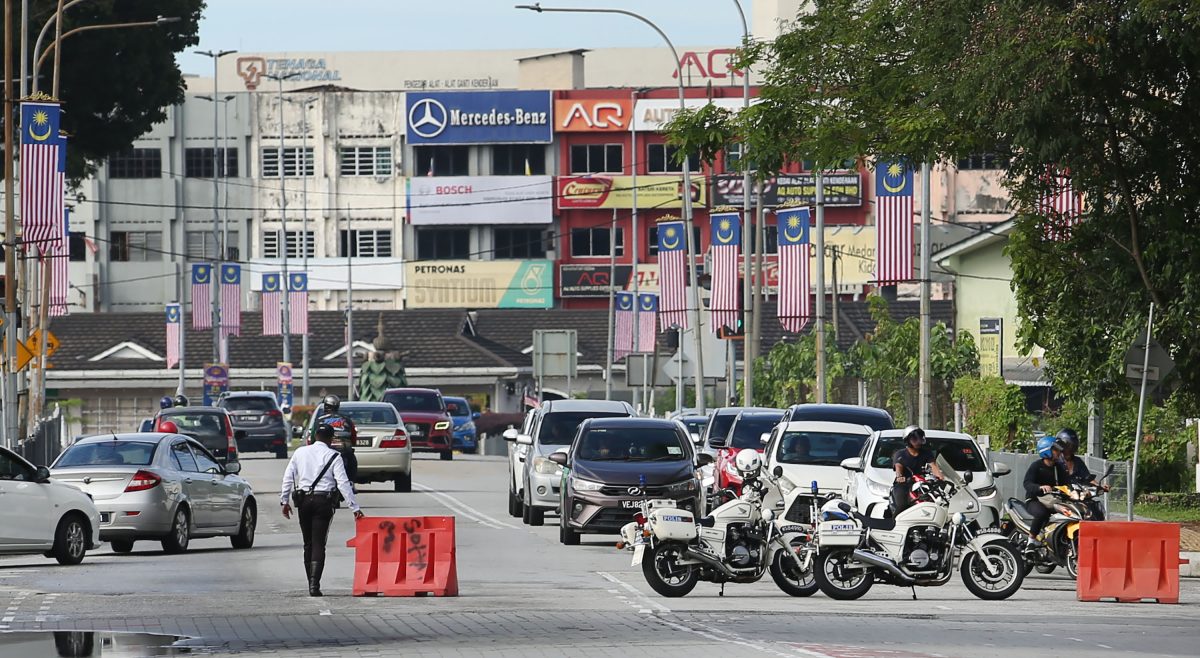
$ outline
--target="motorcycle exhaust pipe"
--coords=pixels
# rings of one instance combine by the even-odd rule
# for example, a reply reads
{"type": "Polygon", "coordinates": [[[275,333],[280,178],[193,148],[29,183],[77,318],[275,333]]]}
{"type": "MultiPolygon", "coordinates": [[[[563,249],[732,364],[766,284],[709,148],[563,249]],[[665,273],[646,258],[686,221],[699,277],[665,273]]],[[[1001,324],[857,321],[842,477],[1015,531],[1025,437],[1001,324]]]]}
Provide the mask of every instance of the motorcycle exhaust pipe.
{"type": "Polygon", "coordinates": [[[855,549],[852,554],[853,558],[858,561],[875,567],[883,569],[889,573],[903,585],[910,585],[916,582],[914,578],[904,573],[895,562],[887,558],[866,551],[855,549]]]}
{"type": "Polygon", "coordinates": [[[700,561],[722,573],[725,577],[733,579],[737,575],[719,560],[708,555],[689,548],[685,550],[684,556],[688,558],[700,561]]]}

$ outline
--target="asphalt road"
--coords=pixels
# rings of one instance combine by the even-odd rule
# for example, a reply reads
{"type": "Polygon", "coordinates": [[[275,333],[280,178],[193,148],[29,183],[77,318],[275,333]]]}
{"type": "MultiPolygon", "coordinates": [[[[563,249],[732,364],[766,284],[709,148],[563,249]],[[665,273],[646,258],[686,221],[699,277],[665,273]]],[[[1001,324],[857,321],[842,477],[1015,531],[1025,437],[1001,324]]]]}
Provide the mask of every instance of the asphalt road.
{"type": "Polygon", "coordinates": [[[473,655],[683,655],[848,657],[869,656],[1156,655],[1195,656],[1200,645],[1200,581],[1184,580],[1181,605],[1078,603],[1073,582],[1061,577],[1033,577],[1010,601],[988,602],[973,598],[957,577],[946,587],[918,590],[915,602],[909,590],[878,585],[859,602],[835,602],[821,595],[797,600],[780,592],[768,577],[760,584],[728,586],[722,598],[717,586],[703,583],[685,599],[663,599],[649,589],[627,553],[614,550],[615,536],[585,536],[582,547],[560,546],[553,516],[540,528],[529,528],[507,515],[503,459],[458,455],[452,463],[422,456],[414,463],[415,492],[400,495],[384,485],[360,486],[360,503],[371,516],[455,515],[460,596],[455,598],[352,598],[353,552],[344,544],[353,534],[352,516],[343,509],[334,520],[322,599],[306,597],[298,526],[279,515],[277,498],[284,461],[247,456],[243,471],[260,497],[259,531],[254,549],[233,551],[227,539],[194,540],[187,555],[165,556],[154,542],[139,543],[130,555],[115,555],[104,547],[73,568],[37,556],[0,559],[0,657],[57,656],[50,638],[25,632],[56,629],[159,633],[181,637],[174,650],[154,650],[140,639],[118,635],[106,639],[103,656],[172,655],[186,646],[191,653],[312,656],[473,655]]]}

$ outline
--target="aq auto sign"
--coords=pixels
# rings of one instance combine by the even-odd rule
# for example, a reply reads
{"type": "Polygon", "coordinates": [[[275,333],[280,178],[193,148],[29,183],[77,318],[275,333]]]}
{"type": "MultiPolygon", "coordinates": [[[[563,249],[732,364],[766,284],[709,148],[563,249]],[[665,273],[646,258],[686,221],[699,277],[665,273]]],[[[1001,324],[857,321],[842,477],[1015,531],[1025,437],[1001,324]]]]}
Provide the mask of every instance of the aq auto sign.
{"type": "Polygon", "coordinates": [[[407,141],[414,144],[542,143],[550,143],[553,135],[552,107],[550,91],[499,91],[495,92],[467,92],[407,93],[407,141]]]}

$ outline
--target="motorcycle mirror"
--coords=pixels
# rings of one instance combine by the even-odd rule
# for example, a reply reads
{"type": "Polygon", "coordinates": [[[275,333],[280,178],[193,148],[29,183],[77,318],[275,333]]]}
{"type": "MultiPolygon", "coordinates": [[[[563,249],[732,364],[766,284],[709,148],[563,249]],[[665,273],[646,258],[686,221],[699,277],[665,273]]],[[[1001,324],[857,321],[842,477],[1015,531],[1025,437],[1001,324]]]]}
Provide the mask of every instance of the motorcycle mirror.
{"type": "Polygon", "coordinates": [[[781,465],[776,465],[772,471],[773,476],[777,478],[782,477],[784,472],[781,465]]]}
{"type": "Polygon", "coordinates": [[[1104,474],[1103,478],[1107,478],[1114,472],[1115,468],[1115,463],[1110,462],[1104,474]]]}
{"type": "Polygon", "coordinates": [[[967,471],[962,474],[962,478],[964,482],[968,484],[972,483],[973,479],[974,479],[973,472],[967,471]]]}

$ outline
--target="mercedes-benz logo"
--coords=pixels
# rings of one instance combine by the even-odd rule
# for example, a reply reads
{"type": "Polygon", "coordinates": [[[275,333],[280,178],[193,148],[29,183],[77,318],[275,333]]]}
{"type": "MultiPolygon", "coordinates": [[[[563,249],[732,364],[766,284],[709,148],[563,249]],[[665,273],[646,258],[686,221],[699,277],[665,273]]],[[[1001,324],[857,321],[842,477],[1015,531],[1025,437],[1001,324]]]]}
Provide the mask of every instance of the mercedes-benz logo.
{"type": "Polygon", "coordinates": [[[627,490],[627,494],[631,496],[639,496],[643,494],[643,490],[638,487],[629,487],[627,490]]]}
{"type": "Polygon", "coordinates": [[[432,139],[443,132],[447,123],[447,112],[444,106],[437,100],[430,98],[426,98],[418,101],[410,107],[408,116],[409,126],[413,133],[420,137],[427,139],[432,139]]]}

